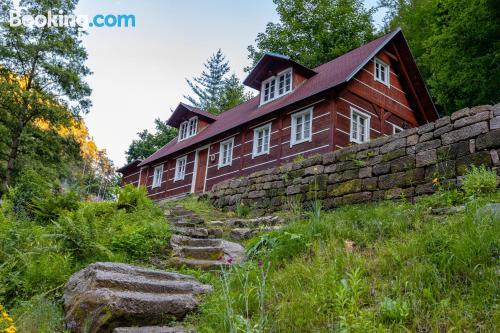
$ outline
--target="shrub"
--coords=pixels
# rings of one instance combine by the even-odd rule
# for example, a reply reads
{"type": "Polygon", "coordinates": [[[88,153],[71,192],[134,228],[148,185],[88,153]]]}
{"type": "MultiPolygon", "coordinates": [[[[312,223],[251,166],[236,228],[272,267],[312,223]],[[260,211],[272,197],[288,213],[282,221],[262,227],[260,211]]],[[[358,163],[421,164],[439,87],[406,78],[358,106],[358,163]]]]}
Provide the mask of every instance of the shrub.
{"type": "Polygon", "coordinates": [[[410,313],[410,308],[408,302],[400,299],[394,300],[386,296],[379,305],[379,309],[382,320],[390,322],[401,322],[405,321],[408,317],[410,313]]]}
{"type": "Polygon", "coordinates": [[[467,196],[477,196],[483,194],[492,193],[496,191],[497,183],[497,178],[496,173],[492,171],[487,169],[483,164],[479,167],[473,166],[469,169],[464,177],[463,182],[463,189],[467,196]]]}
{"type": "Polygon", "coordinates": [[[136,187],[131,184],[127,184],[126,186],[118,190],[118,203],[117,205],[119,209],[124,209],[130,212],[136,209],[151,208],[153,203],[148,199],[147,195],[147,191],[145,187],[136,187]]]}

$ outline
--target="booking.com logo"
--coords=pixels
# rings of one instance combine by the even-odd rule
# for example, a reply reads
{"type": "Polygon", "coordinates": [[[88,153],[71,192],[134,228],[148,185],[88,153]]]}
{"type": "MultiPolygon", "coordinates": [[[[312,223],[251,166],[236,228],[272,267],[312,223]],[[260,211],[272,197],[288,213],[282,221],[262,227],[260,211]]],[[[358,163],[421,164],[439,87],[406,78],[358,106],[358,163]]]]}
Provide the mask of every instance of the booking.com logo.
{"type": "Polygon", "coordinates": [[[46,27],[77,27],[84,29],[95,27],[100,28],[104,27],[113,28],[124,28],[135,27],[136,23],[135,15],[125,14],[116,15],[110,14],[106,15],[100,14],[95,15],[91,18],[87,15],[65,15],[61,10],[59,13],[55,14],[50,11],[47,12],[47,15],[24,15],[18,11],[11,11],[9,22],[12,27],[17,27],[21,26],[30,27],[37,27],[41,28],[46,27]]]}

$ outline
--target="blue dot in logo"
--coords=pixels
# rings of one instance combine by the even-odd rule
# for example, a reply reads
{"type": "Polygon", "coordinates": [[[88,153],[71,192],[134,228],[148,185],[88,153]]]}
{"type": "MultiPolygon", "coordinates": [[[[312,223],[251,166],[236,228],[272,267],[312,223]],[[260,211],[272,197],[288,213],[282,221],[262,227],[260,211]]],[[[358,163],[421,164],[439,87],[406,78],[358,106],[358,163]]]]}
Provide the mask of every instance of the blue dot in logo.
{"type": "Polygon", "coordinates": [[[91,21],[89,24],[89,27],[93,27],[93,23],[91,21]]]}

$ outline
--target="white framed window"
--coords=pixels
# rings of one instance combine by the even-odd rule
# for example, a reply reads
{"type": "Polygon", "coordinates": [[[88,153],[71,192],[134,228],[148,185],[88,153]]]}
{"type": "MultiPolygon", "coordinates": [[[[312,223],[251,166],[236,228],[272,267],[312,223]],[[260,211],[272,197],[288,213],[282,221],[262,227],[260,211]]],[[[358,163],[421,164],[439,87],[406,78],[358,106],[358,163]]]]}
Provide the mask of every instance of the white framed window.
{"type": "Polygon", "coordinates": [[[388,86],[390,85],[390,66],[379,59],[375,57],[374,64],[374,77],[375,81],[378,81],[388,86]]]}
{"type": "Polygon", "coordinates": [[[393,124],[393,134],[395,134],[403,131],[404,129],[401,127],[397,125],[393,124]]]}
{"type": "Polygon", "coordinates": [[[198,118],[197,117],[193,117],[187,121],[184,121],[184,122],[180,124],[179,131],[179,141],[186,139],[195,135],[196,135],[197,131],[198,118]]]}
{"type": "Polygon", "coordinates": [[[302,111],[298,112],[291,115],[291,133],[290,146],[304,142],[312,140],[312,123],[313,109],[312,107],[302,111]]]}
{"type": "Polygon", "coordinates": [[[219,156],[219,160],[218,167],[220,168],[226,166],[232,165],[232,161],[234,144],[234,137],[232,138],[224,141],[220,143],[219,156]]]}
{"type": "Polygon", "coordinates": [[[266,80],[262,82],[261,95],[261,105],[271,101],[280,97],[292,91],[292,70],[293,69],[289,68],[266,80]]]}
{"type": "Polygon", "coordinates": [[[187,160],[187,156],[183,156],[185,157],[178,158],[176,161],[175,173],[174,180],[175,181],[183,180],[185,177],[187,160]]]}
{"type": "Polygon", "coordinates": [[[163,173],[163,163],[162,165],[156,166],[154,169],[153,179],[152,188],[156,188],[161,186],[163,173]]]}
{"type": "Polygon", "coordinates": [[[271,123],[262,126],[254,129],[253,146],[253,152],[252,156],[253,158],[264,154],[268,154],[270,150],[271,124],[271,123]]]}
{"type": "Polygon", "coordinates": [[[351,107],[351,111],[350,138],[351,142],[362,143],[366,142],[370,140],[370,115],[369,115],[351,107]]]}

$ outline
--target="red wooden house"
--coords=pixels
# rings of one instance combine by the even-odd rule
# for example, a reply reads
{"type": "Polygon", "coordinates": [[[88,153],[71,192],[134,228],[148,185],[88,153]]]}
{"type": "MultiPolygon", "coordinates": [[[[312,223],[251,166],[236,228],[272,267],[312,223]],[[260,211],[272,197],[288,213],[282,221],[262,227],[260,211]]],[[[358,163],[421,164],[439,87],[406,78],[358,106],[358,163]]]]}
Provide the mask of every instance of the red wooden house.
{"type": "Polygon", "coordinates": [[[390,135],[406,128],[415,127],[436,120],[438,115],[402,33],[399,29],[313,69],[308,68],[283,55],[266,53],[245,80],[244,84],[259,91],[257,96],[217,116],[182,103],[176,108],[167,124],[179,129],[179,137],[173,140],[143,161],[135,161],[119,170],[123,175],[123,183],[146,186],[150,197],[155,200],[192,193],[202,193],[211,189],[213,185],[229,178],[237,177],[292,161],[300,155],[320,154],[385,135],[390,135]]]}

